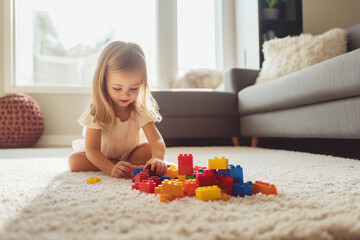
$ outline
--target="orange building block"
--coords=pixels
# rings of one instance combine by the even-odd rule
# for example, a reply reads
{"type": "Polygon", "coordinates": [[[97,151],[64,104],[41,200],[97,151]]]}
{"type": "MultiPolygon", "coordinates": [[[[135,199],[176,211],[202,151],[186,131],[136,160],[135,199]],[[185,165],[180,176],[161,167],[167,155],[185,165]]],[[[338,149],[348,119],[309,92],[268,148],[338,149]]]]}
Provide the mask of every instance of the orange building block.
{"type": "Polygon", "coordinates": [[[178,170],[175,165],[171,165],[167,170],[165,176],[169,176],[171,178],[178,178],[178,170]]]}
{"type": "Polygon", "coordinates": [[[178,197],[184,197],[185,195],[185,191],[182,182],[178,182],[174,180],[164,180],[162,183],[162,193],[170,194],[175,196],[178,197]]]}
{"type": "Polygon", "coordinates": [[[169,194],[163,193],[160,195],[160,202],[167,202],[175,200],[177,197],[173,195],[169,194]]]}
{"type": "Polygon", "coordinates": [[[256,182],[252,184],[252,190],[253,194],[256,194],[260,192],[267,195],[276,194],[277,194],[277,190],[275,186],[275,185],[260,181],[254,181],[256,182]]]}
{"type": "Polygon", "coordinates": [[[225,193],[221,193],[221,200],[228,201],[231,197],[232,196],[225,193]]]}
{"type": "Polygon", "coordinates": [[[161,194],[162,192],[162,185],[158,185],[158,187],[156,187],[154,191],[155,195],[157,194],[161,194]]]}
{"type": "Polygon", "coordinates": [[[195,196],[195,191],[197,187],[197,184],[196,179],[190,179],[186,180],[183,184],[185,192],[187,196],[195,196]]]}

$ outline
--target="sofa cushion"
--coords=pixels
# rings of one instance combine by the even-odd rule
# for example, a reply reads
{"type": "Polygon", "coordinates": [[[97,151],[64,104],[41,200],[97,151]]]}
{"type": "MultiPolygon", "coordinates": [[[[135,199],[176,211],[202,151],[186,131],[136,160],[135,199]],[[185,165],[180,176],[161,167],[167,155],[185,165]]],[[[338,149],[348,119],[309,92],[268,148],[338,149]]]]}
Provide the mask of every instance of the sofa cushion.
{"type": "Polygon", "coordinates": [[[165,90],[160,90],[152,91],[152,95],[159,104],[160,114],[164,117],[194,117],[199,116],[203,117],[210,116],[237,116],[237,96],[233,93],[217,91],[209,89],[169,89],[165,90]]]}
{"type": "Polygon", "coordinates": [[[238,93],[238,99],[239,113],[242,115],[285,109],[338,99],[351,97],[360,96],[360,48],[353,51],[336,57],[282,77],[262,84],[249,86],[238,93]]]}
{"type": "Polygon", "coordinates": [[[259,75],[256,81],[256,84],[263,83],[302,69],[342,54],[347,53],[347,31],[339,28],[334,28],[320,35],[314,36],[305,32],[299,36],[290,36],[283,38],[278,38],[268,41],[263,44],[264,61],[259,75]]]}

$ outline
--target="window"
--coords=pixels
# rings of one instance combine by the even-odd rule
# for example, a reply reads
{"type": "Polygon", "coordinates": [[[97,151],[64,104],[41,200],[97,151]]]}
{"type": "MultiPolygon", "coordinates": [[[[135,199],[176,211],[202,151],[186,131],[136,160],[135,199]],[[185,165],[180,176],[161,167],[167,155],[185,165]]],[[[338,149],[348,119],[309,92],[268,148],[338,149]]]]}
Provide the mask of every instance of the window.
{"type": "Polygon", "coordinates": [[[207,68],[216,69],[216,51],[215,26],[215,0],[179,0],[177,3],[177,11],[178,41],[178,66],[179,75],[192,68],[207,68]]]}
{"type": "Polygon", "coordinates": [[[157,80],[152,69],[155,69],[155,35],[156,31],[155,6],[155,0],[61,0],[16,0],[15,5],[15,23],[16,49],[15,66],[16,86],[81,86],[90,87],[99,54],[108,43],[117,40],[136,42],[142,47],[146,55],[150,82],[157,80]]]}
{"type": "Polygon", "coordinates": [[[189,69],[198,68],[209,68],[221,70],[233,65],[234,61],[233,30],[232,26],[234,6],[234,1],[220,0],[81,0],[4,0],[5,11],[4,20],[5,46],[10,46],[4,52],[5,90],[9,92],[52,93],[84,93],[88,94],[98,57],[102,50],[109,42],[117,40],[136,42],[143,48],[147,59],[149,82],[151,89],[169,87],[176,74],[182,74],[189,69]]]}

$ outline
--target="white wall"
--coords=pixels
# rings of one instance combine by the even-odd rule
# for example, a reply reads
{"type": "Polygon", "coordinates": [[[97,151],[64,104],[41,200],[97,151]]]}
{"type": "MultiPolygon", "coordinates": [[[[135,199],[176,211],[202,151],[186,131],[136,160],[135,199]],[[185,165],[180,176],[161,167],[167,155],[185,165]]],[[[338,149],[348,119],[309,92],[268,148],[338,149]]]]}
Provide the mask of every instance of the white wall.
{"type": "MultiPolygon", "coordinates": [[[[44,135],[37,146],[52,145],[56,144],[59,146],[70,146],[72,139],[81,136],[82,129],[76,121],[84,109],[90,102],[90,95],[66,94],[30,94],[38,103],[44,115],[45,121],[45,130],[44,135]]],[[[360,23],[360,14],[357,13],[360,8],[360,0],[344,0],[340,1],[334,0],[303,0],[303,13],[304,31],[314,34],[321,33],[333,27],[347,27],[356,23],[360,23]]],[[[0,55],[0,97],[9,94],[4,92],[4,68],[4,49],[9,46],[4,46],[4,27],[0,27],[0,44],[1,48],[0,55]]],[[[3,26],[4,22],[3,15],[4,1],[0,1],[0,26],[3,26]]]]}

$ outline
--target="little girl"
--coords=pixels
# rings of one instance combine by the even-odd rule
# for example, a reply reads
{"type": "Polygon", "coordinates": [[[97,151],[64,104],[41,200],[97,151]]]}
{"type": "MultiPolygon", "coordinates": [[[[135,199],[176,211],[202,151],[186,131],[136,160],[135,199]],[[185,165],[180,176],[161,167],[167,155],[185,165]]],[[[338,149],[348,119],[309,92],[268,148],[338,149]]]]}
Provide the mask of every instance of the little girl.
{"type": "Polygon", "coordinates": [[[78,121],[84,128],[83,134],[85,138],[73,141],[73,147],[76,152],[69,157],[69,166],[71,171],[96,171],[100,170],[111,176],[121,178],[132,178],[133,170],[138,167],[144,167],[144,171],[151,171],[158,175],[164,175],[166,171],[166,164],[164,163],[165,145],[161,135],[154,124],[155,121],[160,121],[161,117],[158,111],[158,105],[150,93],[147,80],[147,71],[145,57],[141,47],[136,44],[118,41],[109,44],[100,55],[93,80],[92,91],[92,104],[82,115],[78,121]]]}

